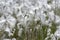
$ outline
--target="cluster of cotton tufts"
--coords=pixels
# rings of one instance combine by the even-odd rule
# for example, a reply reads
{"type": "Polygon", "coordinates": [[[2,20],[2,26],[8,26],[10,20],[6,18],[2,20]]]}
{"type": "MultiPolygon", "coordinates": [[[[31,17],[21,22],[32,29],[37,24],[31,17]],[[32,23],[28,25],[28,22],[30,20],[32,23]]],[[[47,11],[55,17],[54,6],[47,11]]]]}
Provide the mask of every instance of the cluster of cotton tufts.
{"type": "MultiPolygon", "coordinates": [[[[21,35],[24,29],[23,29],[24,27],[26,31],[27,29],[28,31],[29,25],[36,24],[33,26],[37,26],[36,28],[37,29],[39,29],[40,24],[39,26],[39,24],[37,25],[37,20],[38,21],[39,21],[38,23],[40,23],[41,20],[41,24],[43,25],[43,24],[51,26],[51,21],[54,21],[54,19],[56,23],[60,23],[60,19],[59,16],[55,15],[54,11],[55,7],[55,0],[52,1],[52,4],[48,4],[47,1],[49,0],[0,0],[0,31],[4,30],[2,31],[7,32],[8,32],[8,36],[11,37],[9,36],[14,36],[15,31],[18,30],[18,33],[16,33],[20,36],[23,36],[21,35]],[[55,19],[56,17],[56,21],[55,19]],[[21,26],[22,24],[22,28],[21,26]],[[57,21],[57,19],[58,19],[58,20],[57,21]],[[33,22],[33,23],[32,24],[32,22],[33,22]],[[16,28],[17,28],[17,29],[16,30],[16,28]]],[[[11,40],[15,40],[17,39],[13,39],[11,40]]],[[[58,4],[60,6],[57,2],[56,4],[58,4]]],[[[6,40],[8,40],[7,38],[6,40]]],[[[60,1],[59,2],[60,4],[60,1]]],[[[49,30],[49,29],[48,28],[48,30],[49,30]]],[[[56,34],[55,33],[55,35],[56,35],[56,34]]]]}

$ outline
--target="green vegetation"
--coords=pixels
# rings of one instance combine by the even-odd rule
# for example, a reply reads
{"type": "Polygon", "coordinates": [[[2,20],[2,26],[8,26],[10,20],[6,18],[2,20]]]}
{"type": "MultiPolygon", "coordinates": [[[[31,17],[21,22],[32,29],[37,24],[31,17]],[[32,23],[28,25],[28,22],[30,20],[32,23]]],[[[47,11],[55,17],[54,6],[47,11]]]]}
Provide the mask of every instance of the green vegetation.
{"type": "Polygon", "coordinates": [[[42,26],[43,32],[44,40],[47,36],[47,32],[48,26],[46,25],[44,25],[42,26]]]}
{"type": "Polygon", "coordinates": [[[50,4],[52,3],[52,0],[48,0],[47,3],[50,4]]]}
{"type": "Polygon", "coordinates": [[[55,14],[60,16],[60,8],[56,8],[54,11],[55,14]]]}
{"type": "Polygon", "coordinates": [[[56,26],[58,25],[53,21],[52,20],[51,32],[52,33],[54,34],[57,28],[56,26]]]}

